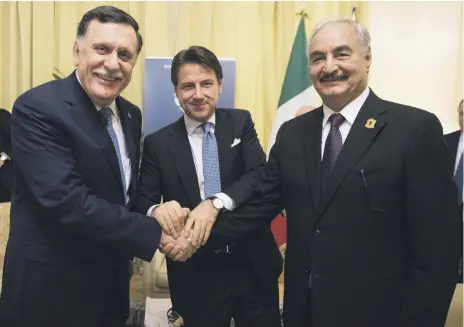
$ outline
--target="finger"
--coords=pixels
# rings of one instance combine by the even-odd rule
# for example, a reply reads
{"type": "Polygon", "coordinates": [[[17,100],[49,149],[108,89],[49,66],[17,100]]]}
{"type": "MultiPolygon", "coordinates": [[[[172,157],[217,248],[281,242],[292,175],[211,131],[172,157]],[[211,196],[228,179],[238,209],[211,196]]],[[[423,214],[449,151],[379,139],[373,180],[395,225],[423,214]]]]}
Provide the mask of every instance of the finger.
{"type": "Polygon", "coordinates": [[[174,246],[172,244],[168,244],[161,249],[163,250],[159,250],[167,256],[169,257],[170,256],[170,252],[173,250],[174,246]]]}
{"type": "Polygon", "coordinates": [[[180,234],[182,232],[185,220],[185,217],[182,209],[180,206],[176,206],[172,208],[172,212],[174,216],[175,214],[176,219],[174,222],[174,226],[176,230],[177,233],[180,234]]]}
{"type": "Polygon", "coordinates": [[[199,240],[201,232],[201,221],[197,221],[194,226],[193,231],[192,239],[192,243],[195,247],[198,246],[199,242],[199,240]]]}
{"type": "Polygon", "coordinates": [[[167,216],[165,219],[166,224],[169,231],[169,234],[175,239],[177,239],[178,236],[175,228],[173,223],[173,219],[175,219],[175,215],[172,214],[170,209],[168,209],[167,212],[167,216]]]}
{"type": "Polygon", "coordinates": [[[193,217],[189,217],[186,222],[184,229],[184,237],[189,239],[190,235],[195,219],[193,217]]]}
{"type": "Polygon", "coordinates": [[[202,246],[200,245],[203,244],[207,226],[207,222],[203,221],[202,222],[200,232],[199,240],[198,245],[198,246],[202,246]]]}
{"type": "Polygon", "coordinates": [[[174,258],[182,251],[183,251],[182,247],[180,245],[176,245],[170,252],[171,257],[174,258]]]}
{"type": "Polygon", "coordinates": [[[163,216],[159,215],[157,219],[156,219],[164,232],[169,235],[171,235],[169,230],[166,224],[166,222],[163,216]]]}
{"type": "Polygon", "coordinates": [[[212,223],[208,223],[206,227],[206,229],[202,244],[204,246],[207,242],[209,238],[211,233],[212,227],[213,226],[212,223]]]}
{"type": "Polygon", "coordinates": [[[184,223],[187,219],[190,213],[191,212],[189,208],[182,208],[183,214],[186,219],[183,221],[181,221],[182,227],[184,227],[184,223]]]}
{"type": "Polygon", "coordinates": [[[183,250],[181,250],[176,256],[174,259],[175,261],[179,261],[183,262],[186,261],[187,258],[183,250]]]}

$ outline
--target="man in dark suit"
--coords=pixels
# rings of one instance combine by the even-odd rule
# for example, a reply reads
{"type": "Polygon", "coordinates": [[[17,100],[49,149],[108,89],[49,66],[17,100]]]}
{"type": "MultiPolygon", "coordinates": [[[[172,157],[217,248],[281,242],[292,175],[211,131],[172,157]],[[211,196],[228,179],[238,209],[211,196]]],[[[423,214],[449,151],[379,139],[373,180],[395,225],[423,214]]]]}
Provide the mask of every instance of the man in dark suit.
{"type": "Polygon", "coordinates": [[[73,51],[76,71],[63,80],[50,82],[32,89],[21,95],[13,106],[11,135],[15,162],[15,185],[12,197],[10,234],[6,252],[0,308],[3,315],[0,319],[0,326],[39,327],[103,327],[124,327],[129,307],[129,262],[134,255],[150,262],[160,242],[161,228],[153,218],[128,211],[135,195],[140,153],[141,117],[140,109],[119,95],[130,82],[132,71],[142,46],[142,39],[138,31],[138,24],[130,15],[114,7],[104,6],[91,10],[84,15],[79,25],[73,51]]]}
{"type": "Polygon", "coordinates": [[[203,245],[189,261],[180,263],[168,259],[169,282],[173,307],[183,318],[186,327],[203,326],[225,327],[230,325],[231,317],[235,320],[236,326],[273,327],[280,326],[278,295],[278,278],[281,271],[281,257],[268,224],[251,232],[243,233],[239,230],[229,229],[226,235],[221,235],[221,230],[216,230],[209,239],[212,226],[216,219],[233,219],[227,213],[251,198],[258,170],[265,162],[265,154],[260,144],[249,112],[237,109],[215,109],[222,86],[222,68],[216,56],[205,47],[193,46],[178,53],[172,61],[171,77],[177,97],[185,113],[181,119],[145,138],[143,158],[138,186],[137,207],[139,212],[153,215],[173,238],[168,242],[162,242],[162,252],[169,252],[168,247],[177,242],[189,246],[186,257],[191,256],[199,246],[203,245]],[[182,212],[182,207],[193,209],[185,226],[186,231],[182,232],[187,212],[182,212]]]}
{"type": "MultiPolygon", "coordinates": [[[[460,208],[462,218],[463,205],[463,149],[464,145],[463,140],[463,101],[462,99],[458,107],[458,121],[460,128],[459,130],[448,134],[444,135],[444,138],[449,147],[450,167],[453,173],[454,180],[458,188],[458,196],[457,200],[460,208]]],[[[461,262],[459,272],[459,282],[463,282],[462,255],[462,233],[461,235],[461,241],[459,245],[461,253],[461,262]]],[[[462,226],[461,228],[461,234],[462,232],[462,226]]],[[[461,220],[462,225],[462,219],[461,220]]]]}
{"type": "Polygon", "coordinates": [[[13,167],[11,147],[10,129],[11,115],[7,110],[0,108],[0,202],[9,202],[11,197],[11,192],[13,185],[13,167]]]}
{"type": "MultiPolygon", "coordinates": [[[[348,18],[322,22],[316,27],[308,43],[308,54],[312,82],[323,101],[323,106],[283,124],[279,132],[265,167],[261,187],[262,196],[255,201],[261,216],[265,210],[269,218],[285,207],[287,216],[287,244],[285,268],[284,324],[288,327],[337,327],[341,326],[372,327],[440,327],[444,325],[457,277],[459,225],[456,189],[448,166],[447,151],[439,121],[434,115],[422,110],[380,99],[368,86],[368,74],[371,62],[370,35],[364,27],[348,18]]],[[[249,214],[248,223],[256,225],[259,221],[249,214]]]]}
{"type": "Polygon", "coordinates": [[[450,152],[450,159],[451,167],[455,181],[458,187],[458,202],[462,207],[463,199],[463,195],[462,191],[463,185],[463,149],[464,145],[463,140],[463,100],[460,101],[458,108],[458,121],[460,129],[457,131],[444,135],[444,139],[448,145],[450,152]]]}

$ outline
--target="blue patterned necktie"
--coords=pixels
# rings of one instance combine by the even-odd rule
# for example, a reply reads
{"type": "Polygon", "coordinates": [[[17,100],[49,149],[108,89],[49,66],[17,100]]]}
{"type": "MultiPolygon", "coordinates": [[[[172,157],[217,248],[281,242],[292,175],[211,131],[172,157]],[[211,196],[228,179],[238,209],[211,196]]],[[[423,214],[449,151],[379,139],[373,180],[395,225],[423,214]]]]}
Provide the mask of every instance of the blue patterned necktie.
{"type": "Polygon", "coordinates": [[[324,193],[331,173],[343,145],[343,140],[339,128],[345,119],[342,114],[332,114],[329,119],[331,126],[325,145],[322,163],[322,193],[324,193]]]}
{"type": "Polygon", "coordinates": [[[455,173],[454,176],[454,180],[458,188],[458,204],[461,204],[463,201],[463,177],[464,179],[463,172],[463,167],[464,153],[462,153],[455,173]]]}
{"type": "Polygon", "coordinates": [[[203,173],[204,177],[204,190],[205,198],[209,197],[220,192],[221,190],[221,185],[220,172],[218,151],[216,138],[214,134],[211,130],[213,124],[209,122],[202,124],[202,126],[204,133],[202,144],[203,173]]]}
{"type": "Polygon", "coordinates": [[[126,193],[126,185],[123,163],[122,165],[122,160],[118,141],[117,136],[112,124],[112,118],[113,112],[111,108],[107,107],[102,107],[102,108],[99,112],[104,120],[106,124],[106,128],[111,139],[116,153],[120,171],[124,196],[126,193]]]}

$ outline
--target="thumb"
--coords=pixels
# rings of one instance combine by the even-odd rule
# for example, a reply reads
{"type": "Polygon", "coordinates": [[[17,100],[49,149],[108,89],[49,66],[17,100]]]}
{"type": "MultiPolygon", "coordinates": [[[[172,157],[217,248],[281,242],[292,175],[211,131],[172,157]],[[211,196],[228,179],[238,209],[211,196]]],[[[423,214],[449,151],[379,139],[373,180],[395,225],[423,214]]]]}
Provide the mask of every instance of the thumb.
{"type": "Polygon", "coordinates": [[[188,216],[191,210],[188,208],[182,208],[183,212],[186,217],[188,216]]]}

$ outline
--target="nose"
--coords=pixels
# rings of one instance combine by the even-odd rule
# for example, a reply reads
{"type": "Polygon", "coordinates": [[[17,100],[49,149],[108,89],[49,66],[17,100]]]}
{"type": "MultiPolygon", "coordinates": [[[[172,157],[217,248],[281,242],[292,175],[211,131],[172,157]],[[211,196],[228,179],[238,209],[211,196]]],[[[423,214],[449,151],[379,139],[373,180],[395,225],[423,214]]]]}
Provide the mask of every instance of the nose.
{"type": "Polygon", "coordinates": [[[337,70],[338,68],[338,66],[336,62],[333,57],[333,56],[329,55],[331,56],[327,56],[326,60],[325,60],[323,68],[323,72],[326,74],[330,74],[337,70]]]}
{"type": "Polygon", "coordinates": [[[195,87],[194,99],[201,99],[203,98],[203,94],[201,90],[201,86],[198,84],[196,84],[195,87]]]}
{"type": "Polygon", "coordinates": [[[111,71],[119,70],[118,53],[115,51],[110,53],[106,56],[105,64],[106,68],[111,71]]]}

